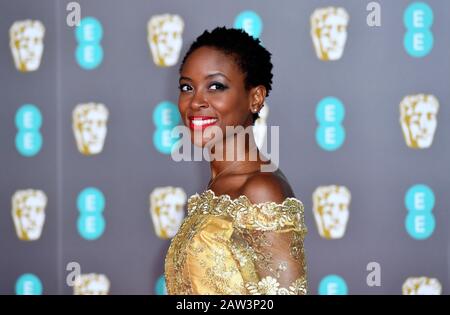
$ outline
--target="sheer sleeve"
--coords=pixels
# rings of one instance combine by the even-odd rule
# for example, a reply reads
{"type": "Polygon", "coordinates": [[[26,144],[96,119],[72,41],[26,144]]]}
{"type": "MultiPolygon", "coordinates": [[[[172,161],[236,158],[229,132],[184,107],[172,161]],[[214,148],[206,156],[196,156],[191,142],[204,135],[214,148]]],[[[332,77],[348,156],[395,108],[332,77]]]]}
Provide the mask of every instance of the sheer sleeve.
{"type": "Polygon", "coordinates": [[[263,294],[276,295],[303,295],[308,293],[306,257],[303,244],[307,229],[304,222],[304,213],[303,204],[295,198],[288,198],[282,204],[268,203],[254,205],[247,215],[240,218],[241,227],[237,229],[236,237],[245,246],[247,254],[252,260],[253,275],[246,277],[245,286],[249,294],[259,295],[263,294]]]}
{"type": "Polygon", "coordinates": [[[292,231],[288,232],[253,232],[251,245],[256,254],[256,258],[254,264],[258,282],[246,282],[246,288],[250,294],[292,295],[303,294],[307,294],[307,273],[302,236],[299,232],[292,231]]]}

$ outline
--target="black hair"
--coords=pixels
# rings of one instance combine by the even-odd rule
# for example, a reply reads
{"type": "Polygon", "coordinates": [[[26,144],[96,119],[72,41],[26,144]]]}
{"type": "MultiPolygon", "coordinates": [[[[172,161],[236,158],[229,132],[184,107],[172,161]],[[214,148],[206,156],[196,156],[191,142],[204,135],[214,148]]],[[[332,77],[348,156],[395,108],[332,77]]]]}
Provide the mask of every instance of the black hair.
{"type": "MultiPolygon", "coordinates": [[[[272,80],[273,76],[272,71],[273,66],[271,62],[271,53],[265,48],[261,44],[260,40],[251,36],[242,29],[229,28],[223,27],[217,27],[210,32],[206,30],[193,42],[184,57],[181,64],[179,71],[181,71],[185,62],[192,52],[201,47],[206,46],[215,48],[226,54],[232,55],[239,67],[245,75],[245,87],[248,91],[252,87],[263,85],[266,89],[266,96],[268,96],[272,86],[272,80]]],[[[253,115],[253,122],[259,117],[258,112],[253,115]]]]}

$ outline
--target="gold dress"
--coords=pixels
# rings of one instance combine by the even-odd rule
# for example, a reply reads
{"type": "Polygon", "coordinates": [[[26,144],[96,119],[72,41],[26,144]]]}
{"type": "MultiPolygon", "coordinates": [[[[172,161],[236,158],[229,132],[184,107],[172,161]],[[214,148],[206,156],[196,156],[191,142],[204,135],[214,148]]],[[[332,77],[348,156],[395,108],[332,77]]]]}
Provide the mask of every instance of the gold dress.
{"type": "Polygon", "coordinates": [[[165,277],[168,294],[184,295],[189,294],[204,295],[209,294],[230,295],[247,294],[292,295],[308,293],[306,260],[303,243],[307,229],[304,222],[304,208],[302,202],[295,198],[286,198],[282,203],[268,202],[254,204],[244,195],[234,199],[227,195],[216,196],[211,189],[202,193],[193,195],[188,199],[188,213],[177,234],[171,241],[165,261],[165,277]]]}

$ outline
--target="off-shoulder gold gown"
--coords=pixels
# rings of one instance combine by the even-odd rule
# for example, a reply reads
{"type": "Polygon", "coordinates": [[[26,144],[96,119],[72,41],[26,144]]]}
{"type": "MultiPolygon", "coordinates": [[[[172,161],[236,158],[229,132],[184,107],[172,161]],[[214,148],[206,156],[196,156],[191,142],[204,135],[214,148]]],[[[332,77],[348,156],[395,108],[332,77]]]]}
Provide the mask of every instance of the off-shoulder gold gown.
{"type": "Polygon", "coordinates": [[[307,229],[304,222],[304,208],[302,202],[295,198],[287,198],[281,203],[269,202],[254,204],[244,195],[234,199],[227,195],[216,196],[211,189],[202,193],[193,195],[188,199],[188,213],[177,234],[172,240],[165,261],[165,275],[168,294],[195,294],[200,295],[213,294],[226,295],[249,294],[292,295],[308,293],[306,260],[303,243],[307,229]]]}

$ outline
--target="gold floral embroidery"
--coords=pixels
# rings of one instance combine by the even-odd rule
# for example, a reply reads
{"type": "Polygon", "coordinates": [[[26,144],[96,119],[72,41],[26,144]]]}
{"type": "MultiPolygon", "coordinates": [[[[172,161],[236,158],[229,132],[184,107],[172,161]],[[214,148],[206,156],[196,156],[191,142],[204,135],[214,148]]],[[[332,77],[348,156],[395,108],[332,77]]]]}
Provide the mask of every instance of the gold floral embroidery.
{"type": "Polygon", "coordinates": [[[267,202],[256,204],[251,203],[247,196],[243,195],[237,198],[233,199],[227,194],[216,196],[212,190],[206,190],[205,192],[191,196],[188,201],[188,214],[190,215],[195,212],[206,214],[219,215],[228,215],[234,219],[234,223],[238,227],[246,228],[263,231],[273,231],[287,229],[287,228],[294,229],[300,232],[306,233],[307,229],[304,223],[304,206],[297,198],[286,198],[281,204],[273,202],[267,202]]]}
{"type": "Polygon", "coordinates": [[[299,278],[294,281],[288,288],[280,287],[278,280],[268,275],[257,283],[247,283],[246,287],[248,291],[251,295],[290,295],[307,294],[307,286],[305,278],[299,278]]]}
{"type": "Polygon", "coordinates": [[[191,196],[188,201],[188,214],[175,237],[171,241],[165,263],[166,285],[169,294],[307,294],[306,260],[303,247],[303,240],[307,230],[304,221],[304,211],[303,204],[295,198],[287,198],[281,203],[267,202],[253,205],[245,195],[233,199],[228,195],[216,196],[213,191],[209,190],[202,193],[191,196]],[[286,280],[294,282],[286,284],[286,280]]]}
{"type": "Polygon", "coordinates": [[[304,295],[308,294],[307,280],[306,277],[301,277],[294,281],[289,288],[289,291],[294,295],[304,295]]]}
{"type": "Polygon", "coordinates": [[[165,277],[167,289],[169,294],[176,294],[179,292],[183,292],[178,294],[192,294],[191,284],[188,276],[185,276],[184,272],[186,263],[187,252],[185,249],[187,245],[191,242],[201,224],[202,225],[204,218],[186,218],[180,227],[179,231],[175,237],[171,241],[168,253],[165,260],[165,277]]]}

